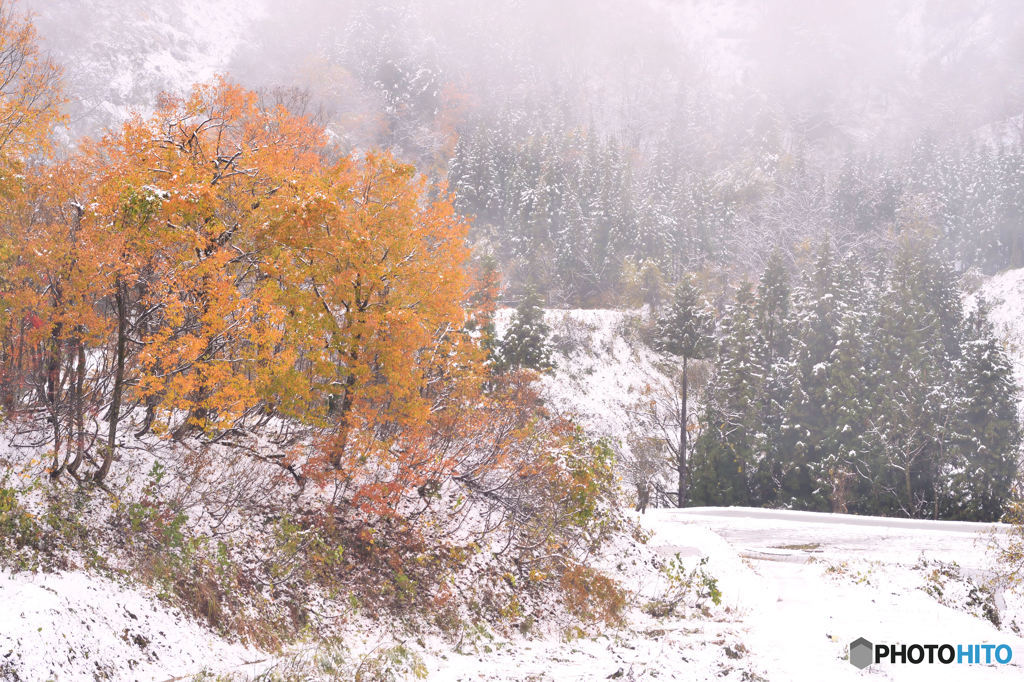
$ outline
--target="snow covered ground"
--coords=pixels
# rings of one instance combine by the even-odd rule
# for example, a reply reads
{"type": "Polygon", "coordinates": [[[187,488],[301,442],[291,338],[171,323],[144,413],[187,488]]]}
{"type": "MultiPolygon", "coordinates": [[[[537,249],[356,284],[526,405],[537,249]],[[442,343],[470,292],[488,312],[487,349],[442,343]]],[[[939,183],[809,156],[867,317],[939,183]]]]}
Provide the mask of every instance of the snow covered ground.
{"type": "Polygon", "coordinates": [[[824,680],[1018,680],[1024,678],[1024,640],[1015,631],[1024,620],[1019,596],[996,594],[1003,623],[1001,630],[969,605],[966,586],[982,582],[990,567],[986,549],[999,525],[902,520],[782,511],[707,508],[650,511],[642,521],[654,532],[648,546],[666,558],[678,554],[694,562],[703,555],[722,588],[725,609],[709,618],[667,619],[659,621],[636,616],[632,632],[570,642],[545,641],[487,656],[450,656],[439,665],[430,679],[470,680],[474,679],[559,680],[620,679],[817,681],[824,680]],[[875,665],[861,672],[846,660],[848,643],[862,636],[876,643],[1006,643],[1014,649],[1016,659],[1002,666],[922,665],[875,665]],[[957,561],[962,577],[953,579],[935,571],[957,561]],[[942,596],[935,589],[941,582],[942,596]]]}
{"type": "Polygon", "coordinates": [[[692,509],[661,512],[652,518],[656,533],[652,542],[670,552],[679,527],[696,526],[718,536],[743,559],[743,570],[724,573],[722,592],[734,592],[741,610],[746,644],[766,680],[860,679],[870,674],[872,679],[927,680],[1024,679],[1024,640],[1017,634],[1024,619],[1019,596],[996,591],[994,598],[1002,617],[1001,630],[970,605],[965,586],[984,583],[991,568],[986,548],[1001,529],[1000,525],[889,519],[795,512],[740,509],[692,509]],[[1005,643],[1021,653],[1010,665],[967,668],[955,665],[874,665],[864,674],[846,661],[848,643],[862,636],[875,643],[1005,643]],[[955,561],[959,566],[961,578],[947,577],[936,570],[955,561]]]}
{"type": "MultiPolygon", "coordinates": [[[[1024,619],[1021,597],[997,591],[993,596],[1001,625],[998,629],[971,597],[970,587],[982,585],[990,567],[986,547],[1004,529],[997,524],[916,521],[768,510],[699,508],[683,510],[652,510],[640,520],[653,534],[645,545],[624,544],[613,553],[614,572],[635,594],[637,607],[663,589],[663,579],[650,558],[677,556],[692,566],[704,556],[723,593],[723,604],[703,614],[690,610],[682,617],[657,618],[634,608],[627,628],[589,637],[567,634],[508,639],[486,633],[453,649],[433,640],[405,643],[416,650],[432,680],[685,680],[782,681],[867,679],[918,680],[1016,680],[1024,678],[1024,640],[1018,634],[1024,619]],[[862,636],[876,643],[1006,643],[1016,654],[1009,665],[874,665],[862,673],[846,660],[848,642],[862,636]]],[[[210,669],[246,679],[266,668],[266,654],[226,642],[142,592],[78,573],[28,576],[0,573],[0,675],[22,680],[79,679],[100,671],[122,680],[167,679],[210,669]]]]}
{"type": "Polygon", "coordinates": [[[259,673],[259,664],[267,655],[245,646],[224,641],[207,628],[162,604],[151,591],[118,584],[83,572],[0,574],[0,679],[25,681],[97,679],[160,680],[194,676],[209,668],[259,673]]]}

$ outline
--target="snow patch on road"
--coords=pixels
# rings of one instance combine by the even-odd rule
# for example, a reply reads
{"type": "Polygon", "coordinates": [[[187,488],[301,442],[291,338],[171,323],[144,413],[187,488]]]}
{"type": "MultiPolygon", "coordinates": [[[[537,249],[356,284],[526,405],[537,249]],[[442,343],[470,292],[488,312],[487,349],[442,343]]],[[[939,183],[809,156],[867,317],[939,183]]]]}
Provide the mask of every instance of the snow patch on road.
{"type": "Polygon", "coordinates": [[[857,680],[869,673],[873,678],[906,680],[1021,679],[1024,669],[1016,658],[1010,665],[974,667],[935,665],[877,665],[864,674],[846,661],[848,643],[862,636],[875,643],[1007,643],[1017,652],[1024,652],[1024,641],[1018,633],[1024,620],[1022,595],[996,590],[995,602],[1000,611],[1000,628],[967,602],[962,592],[987,582],[993,571],[988,549],[1006,529],[999,524],[958,524],[921,520],[905,523],[897,519],[739,508],[696,508],[684,510],[657,510],[651,517],[657,543],[695,537],[691,528],[718,538],[704,541],[710,564],[725,563],[723,585],[739,583],[744,641],[759,669],[764,669],[768,680],[857,680]],[[941,581],[942,594],[936,594],[935,570],[954,561],[959,569],[941,581]],[[740,555],[748,571],[728,570],[735,555],[740,555]]]}

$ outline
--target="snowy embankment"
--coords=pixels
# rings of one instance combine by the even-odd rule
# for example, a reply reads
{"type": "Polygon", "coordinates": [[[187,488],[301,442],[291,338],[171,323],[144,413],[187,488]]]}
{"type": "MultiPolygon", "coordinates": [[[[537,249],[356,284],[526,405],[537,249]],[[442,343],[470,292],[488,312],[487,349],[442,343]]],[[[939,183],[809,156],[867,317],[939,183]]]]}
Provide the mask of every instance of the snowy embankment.
{"type": "MultiPolygon", "coordinates": [[[[595,636],[536,634],[508,639],[484,631],[454,647],[426,633],[422,640],[404,642],[422,662],[431,680],[727,680],[732,682],[879,679],[919,680],[1022,679],[1024,609],[1020,597],[983,587],[990,570],[987,547],[1005,528],[999,525],[933,522],[752,509],[703,509],[653,510],[640,519],[652,535],[645,545],[622,540],[611,557],[609,569],[634,596],[627,627],[595,636]],[[862,636],[876,642],[931,643],[1007,643],[1016,655],[1011,665],[981,667],[877,665],[862,673],[846,661],[847,643],[862,636]],[[654,564],[677,556],[691,568],[703,557],[722,592],[722,605],[661,618],[644,613],[641,607],[666,589],[665,577],[654,564]]],[[[260,652],[223,641],[212,632],[165,607],[151,594],[78,573],[36,575],[0,573],[0,592],[6,604],[0,619],[0,678],[26,680],[104,678],[119,680],[157,680],[194,675],[205,669],[247,680],[278,663],[260,652]]],[[[347,641],[353,654],[374,648],[347,641]]]]}
{"type": "Polygon", "coordinates": [[[196,676],[205,670],[232,671],[248,675],[258,674],[266,654],[239,644],[226,642],[205,627],[183,615],[179,610],[166,607],[151,591],[125,586],[84,572],[11,574],[0,570],[0,679],[25,681],[95,679],[171,679],[196,676]]]}
{"type": "MultiPolygon", "coordinates": [[[[670,390],[670,368],[660,355],[649,348],[639,337],[646,314],[645,309],[627,310],[599,309],[550,309],[545,312],[545,320],[550,329],[555,368],[541,377],[546,398],[553,409],[573,417],[592,435],[622,441],[629,433],[632,419],[630,413],[646,389],[670,390]]],[[[502,336],[514,310],[501,308],[496,316],[497,335],[502,336]]]]}

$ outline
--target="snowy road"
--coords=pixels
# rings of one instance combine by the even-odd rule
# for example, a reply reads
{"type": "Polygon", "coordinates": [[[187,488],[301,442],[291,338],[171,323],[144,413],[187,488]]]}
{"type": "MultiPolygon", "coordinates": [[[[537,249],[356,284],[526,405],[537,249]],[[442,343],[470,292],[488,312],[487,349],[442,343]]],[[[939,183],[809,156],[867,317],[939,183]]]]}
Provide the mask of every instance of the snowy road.
{"type": "Polygon", "coordinates": [[[987,546],[999,525],[924,521],[734,508],[720,509],[701,508],[682,510],[658,510],[644,521],[656,533],[650,542],[664,555],[708,556],[712,572],[719,576],[727,599],[739,613],[754,669],[767,680],[834,680],[877,679],[910,680],[1024,680],[1024,641],[1006,624],[1013,616],[1020,622],[1021,613],[1016,598],[1008,605],[997,592],[996,602],[1002,609],[1004,627],[1000,630],[982,616],[979,608],[967,609],[969,585],[942,574],[940,562],[957,562],[963,576],[980,581],[988,572],[987,546]],[[875,643],[936,644],[1010,644],[1015,654],[1012,663],[1000,666],[932,665],[874,665],[860,672],[846,661],[847,643],[862,636],[875,643]]]}
{"type": "Polygon", "coordinates": [[[682,523],[699,524],[722,536],[742,555],[750,558],[804,561],[811,557],[844,560],[859,559],[890,564],[914,563],[922,552],[928,558],[957,562],[964,570],[980,575],[988,568],[986,549],[995,533],[1005,532],[1005,526],[998,524],[892,518],[744,508],[692,508],[678,511],[668,510],[661,512],[682,523]]]}
{"type": "Polygon", "coordinates": [[[879,527],[896,532],[907,530],[923,530],[947,532],[976,533],[1006,528],[1004,524],[957,521],[940,521],[843,514],[826,514],[814,512],[779,510],[744,507],[694,507],[681,510],[665,510],[670,514],[677,514],[690,518],[698,519],[705,523],[714,523],[713,519],[742,519],[754,521],[766,521],[768,526],[782,528],[810,524],[837,525],[851,527],[879,527]]]}

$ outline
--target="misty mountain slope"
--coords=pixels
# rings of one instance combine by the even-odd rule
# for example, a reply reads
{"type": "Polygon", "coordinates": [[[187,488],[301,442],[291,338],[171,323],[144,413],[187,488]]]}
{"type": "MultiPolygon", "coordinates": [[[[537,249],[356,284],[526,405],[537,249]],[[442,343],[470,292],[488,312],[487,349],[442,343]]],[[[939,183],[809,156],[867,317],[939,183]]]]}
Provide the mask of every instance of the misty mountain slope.
{"type": "Polygon", "coordinates": [[[199,0],[182,0],[171,3],[160,0],[135,0],[125,3],[114,0],[24,0],[23,7],[32,12],[43,46],[64,69],[69,98],[72,135],[98,133],[105,127],[122,121],[134,111],[149,112],[159,92],[186,92],[193,83],[207,81],[217,74],[227,72],[231,57],[247,37],[253,22],[264,15],[264,0],[220,0],[212,3],[199,0]]]}
{"type": "Polygon", "coordinates": [[[905,0],[893,3],[761,3],[744,0],[710,3],[697,0],[649,0],[637,3],[542,2],[472,3],[463,0],[391,1],[377,3],[302,1],[285,5],[241,0],[167,2],[160,0],[21,0],[21,7],[34,13],[42,43],[65,68],[74,110],[73,132],[93,132],[135,108],[150,108],[154,96],[228,71],[246,86],[303,86],[344,121],[368,128],[358,143],[393,145],[415,154],[444,151],[444,129],[468,113],[517,108],[525,113],[549,95],[580,124],[591,121],[626,140],[648,142],[678,117],[679,101],[714,93],[735,100],[723,110],[706,112],[725,133],[761,127],[760,118],[774,118],[813,146],[882,146],[923,130],[992,125],[1018,113],[1024,84],[1020,76],[1018,41],[1024,26],[1014,3],[1003,0],[953,4],[931,0],[905,0]]]}

